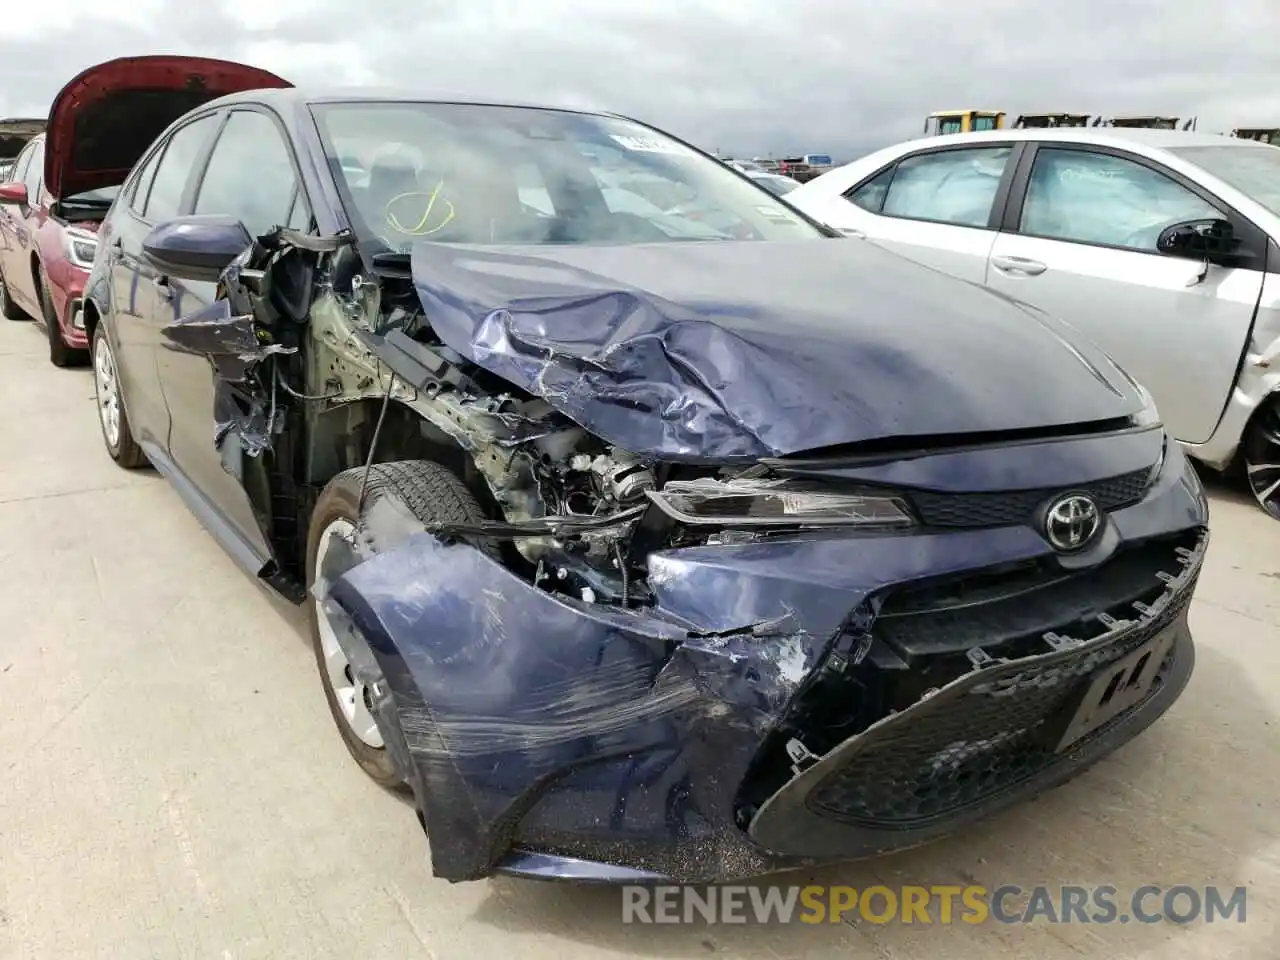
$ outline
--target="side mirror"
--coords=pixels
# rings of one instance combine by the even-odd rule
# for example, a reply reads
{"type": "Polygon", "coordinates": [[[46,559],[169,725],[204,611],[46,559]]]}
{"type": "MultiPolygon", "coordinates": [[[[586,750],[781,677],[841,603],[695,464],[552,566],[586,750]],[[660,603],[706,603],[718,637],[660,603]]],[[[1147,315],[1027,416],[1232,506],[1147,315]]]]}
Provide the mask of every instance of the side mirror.
{"type": "Polygon", "coordinates": [[[195,281],[216,282],[228,265],[253,244],[253,238],[238,218],[221,215],[189,215],[161,222],[150,231],[143,243],[144,256],[156,269],[167,276],[195,281]]]}
{"type": "Polygon", "coordinates": [[[1240,242],[1234,235],[1231,223],[1221,219],[1208,219],[1178,222],[1167,227],[1158,235],[1156,246],[1159,252],[1168,255],[1213,262],[1217,262],[1229,258],[1236,253],[1240,242]]]}
{"type": "Polygon", "coordinates": [[[0,205],[29,206],[28,192],[25,183],[21,182],[0,183],[0,205]]]}

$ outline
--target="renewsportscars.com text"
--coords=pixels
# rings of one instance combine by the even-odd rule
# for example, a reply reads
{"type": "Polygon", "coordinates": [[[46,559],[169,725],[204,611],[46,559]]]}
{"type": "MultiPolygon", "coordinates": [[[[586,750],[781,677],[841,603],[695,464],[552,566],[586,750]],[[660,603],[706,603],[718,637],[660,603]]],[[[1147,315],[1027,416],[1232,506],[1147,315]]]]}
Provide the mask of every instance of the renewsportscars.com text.
{"type": "Polygon", "coordinates": [[[621,888],[623,923],[865,923],[966,924],[1000,923],[1011,924],[1049,923],[1122,924],[1246,922],[1246,887],[1144,885],[1123,892],[1112,886],[1044,885],[1029,887],[1008,884],[989,888],[977,885],[873,886],[861,889],[849,886],[628,886],[621,888]]]}

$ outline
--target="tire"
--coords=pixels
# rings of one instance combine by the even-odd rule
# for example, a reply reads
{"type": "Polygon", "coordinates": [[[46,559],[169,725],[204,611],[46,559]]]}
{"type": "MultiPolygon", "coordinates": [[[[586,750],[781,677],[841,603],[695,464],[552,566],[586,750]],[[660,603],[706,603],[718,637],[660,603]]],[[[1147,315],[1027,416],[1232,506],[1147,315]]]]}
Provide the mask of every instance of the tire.
{"type": "Polygon", "coordinates": [[[1272,518],[1280,520],[1280,440],[1280,391],[1267,396],[1251,418],[1242,445],[1242,457],[1245,479],[1256,501],[1272,518]]]}
{"type": "Polygon", "coordinates": [[[104,324],[100,323],[95,327],[92,347],[95,402],[105,446],[112,459],[122,468],[135,469],[149,464],[147,458],[134,438],[128,419],[114,356],[104,324]],[[109,410],[111,392],[114,392],[115,418],[114,439],[111,432],[109,410]],[[108,379],[101,365],[104,359],[100,352],[105,355],[105,360],[110,369],[108,379]]]}
{"type": "Polygon", "coordinates": [[[22,321],[30,319],[27,314],[10,296],[6,282],[2,274],[0,274],[0,311],[6,319],[17,321],[22,321]]]}
{"type": "MultiPolygon", "coordinates": [[[[331,633],[324,636],[318,603],[312,599],[307,602],[310,634],[323,689],[333,719],[350,754],[369,777],[386,788],[402,787],[401,779],[385,746],[380,745],[382,735],[368,736],[367,708],[365,689],[354,682],[348,669],[340,669],[345,661],[331,633]],[[341,695],[335,688],[335,677],[345,677],[352,685],[342,687],[341,695]],[[357,697],[366,708],[362,715],[357,697]]],[[[440,464],[429,461],[399,461],[372,465],[363,503],[366,510],[379,500],[394,499],[422,523],[444,521],[474,522],[486,518],[478,502],[458,477],[440,464]]],[[[331,479],[316,502],[309,528],[306,561],[306,580],[309,590],[314,586],[319,556],[326,533],[336,525],[358,530],[362,517],[358,505],[366,468],[360,467],[344,471],[331,479]]],[[[409,529],[390,542],[384,538],[368,547],[375,553],[387,551],[420,530],[409,529]]]]}
{"type": "Polygon", "coordinates": [[[55,366],[61,368],[84,365],[89,355],[87,351],[71,347],[65,342],[56,313],[45,272],[41,269],[38,275],[37,291],[40,302],[42,316],[49,344],[49,360],[55,366]]]}

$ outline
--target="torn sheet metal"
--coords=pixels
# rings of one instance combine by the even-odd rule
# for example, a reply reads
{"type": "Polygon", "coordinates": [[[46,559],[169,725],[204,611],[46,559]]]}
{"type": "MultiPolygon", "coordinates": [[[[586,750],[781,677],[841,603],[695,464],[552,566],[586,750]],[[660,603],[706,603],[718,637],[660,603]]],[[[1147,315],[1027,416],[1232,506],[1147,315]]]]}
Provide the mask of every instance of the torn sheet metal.
{"type": "Polygon", "coordinates": [[[414,283],[432,328],[452,350],[551,403],[599,437],[638,454],[690,460],[757,458],[880,438],[1026,429],[1130,416],[1142,409],[1142,398],[1108,358],[1090,344],[1070,344],[1056,323],[976,285],[962,284],[869,245],[813,241],[790,243],[670,243],[622,246],[461,247],[423,242],[411,251],[414,283]],[[990,357],[997,345],[1003,362],[993,367],[990,357]]]}
{"type": "Polygon", "coordinates": [[[267,396],[252,376],[254,369],[272,354],[296,352],[294,348],[264,341],[250,315],[232,316],[230,301],[222,298],[164,327],[162,331],[167,347],[191,354],[206,356],[211,361],[214,377],[214,446],[223,452],[227,436],[236,436],[244,453],[256,457],[270,445],[271,417],[267,396]]]}

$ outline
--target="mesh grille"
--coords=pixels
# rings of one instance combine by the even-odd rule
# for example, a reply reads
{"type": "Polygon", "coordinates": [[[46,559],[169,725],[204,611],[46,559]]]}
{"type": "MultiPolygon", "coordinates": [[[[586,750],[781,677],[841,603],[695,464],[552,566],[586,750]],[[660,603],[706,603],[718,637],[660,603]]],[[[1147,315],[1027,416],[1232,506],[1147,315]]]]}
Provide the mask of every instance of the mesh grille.
{"type": "MultiPolygon", "coordinates": [[[[1035,490],[971,494],[945,494],[925,492],[912,493],[909,499],[921,521],[927,526],[952,528],[1005,526],[1030,522],[1038,508],[1050,498],[1065,491],[1061,489],[1039,489],[1035,490]]],[[[1148,467],[1105,480],[1075,488],[1092,496],[1103,511],[1113,511],[1133,504],[1141,499],[1149,485],[1151,472],[1148,467]]]]}
{"type": "MultiPolygon", "coordinates": [[[[815,787],[806,800],[810,809],[834,820],[883,828],[904,828],[957,813],[1012,788],[1059,761],[1049,729],[1097,669],[1116,661],[1172,625],[1189,603],[1193,593],[1194,575],[1179,584],[1179,591],[1159,613],[1119,634],[1112,642],[1080,650],[1079,656],[1010,673],[1006,671],[988,681],[977,683],[938,708],[865,735],[873,740],[840,769],[833,772],[815,787]]],[[[1161,667],[1151,693],[1157,692],[1172,663],[1172,652],[1161,667]]],[[[1136,705],[1110,723],[1120,723],[1140,705],[1136,705]]],[[[1100,735],[1106,727],[1089,734],[1081,744],[1100,735]]]]}

